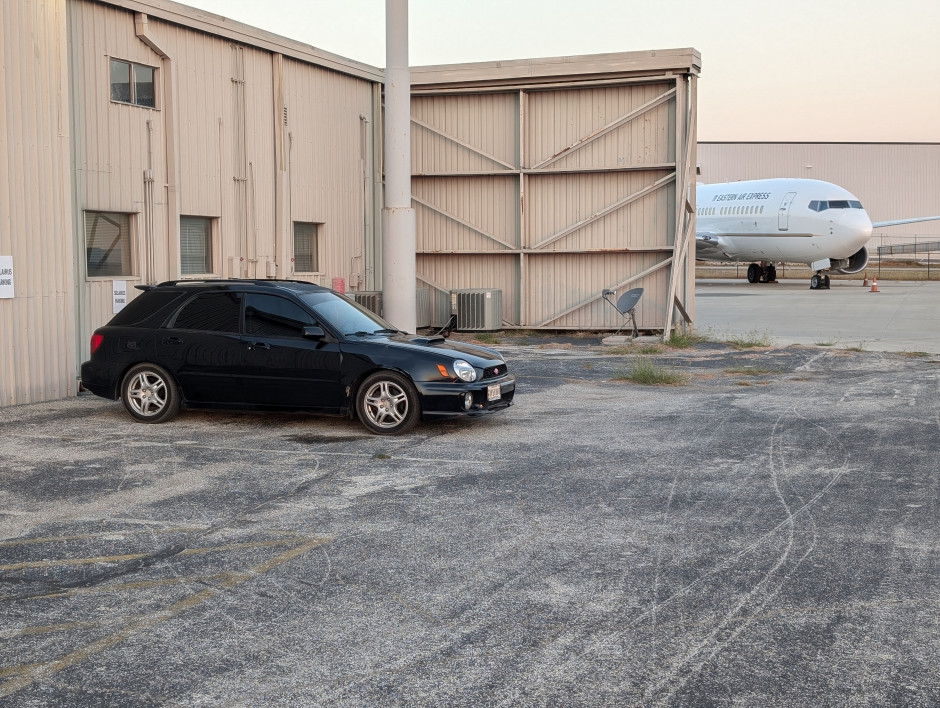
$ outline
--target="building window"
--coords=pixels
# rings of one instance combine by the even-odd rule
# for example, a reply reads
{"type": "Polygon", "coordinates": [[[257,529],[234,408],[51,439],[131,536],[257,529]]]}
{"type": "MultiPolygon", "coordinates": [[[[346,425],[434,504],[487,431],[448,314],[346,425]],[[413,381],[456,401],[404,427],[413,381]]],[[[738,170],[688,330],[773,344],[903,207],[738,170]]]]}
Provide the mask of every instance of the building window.
{"type": "Polygon", "coordinates": [[[129,214],[85,211],[85,231],[87,276],[92,278],[96,277],[133,276],[131,254],[131,219],[129,214]]]}
{"type": "Polygon", "coordinates": [[[312,273],[319,272],[318,243],[318,228],[320,224],[305,222],[294,222],[294,244],[293,269],[295,273],[312,273]]]}
{"type": "Polygon", "coordinates": [[[212,252],[212,219],[204,217],[181,216],[180,221],[180,251],[181,275],[201,275],[213,273],[212,252]]]}
{"type": "Polygon", "coordinates": [[[151,108],[155,108],[155,76],[156,70],[152,67],[119,60],[110,59],[110,93],[112,101],[133,104],[151,108]]]}

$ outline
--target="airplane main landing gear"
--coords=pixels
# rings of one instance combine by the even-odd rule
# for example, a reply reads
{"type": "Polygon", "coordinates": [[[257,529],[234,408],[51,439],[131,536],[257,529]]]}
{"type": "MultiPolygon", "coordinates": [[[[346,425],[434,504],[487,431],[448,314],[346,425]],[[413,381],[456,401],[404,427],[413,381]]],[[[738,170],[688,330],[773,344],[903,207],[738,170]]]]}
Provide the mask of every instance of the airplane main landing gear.
{"type": "Polygon", "coordinates": [[[753,263],[748,266],[747,277],[749,283],[763,282],[764,283],[776,281],[776,270],[773,264],[759,263],[753,263]]]}
{"type": "Polygon", "coordinates": [[[830,289],[830,275],[822,275],[819,271],[811,277],[810,289],[830,289]]]}

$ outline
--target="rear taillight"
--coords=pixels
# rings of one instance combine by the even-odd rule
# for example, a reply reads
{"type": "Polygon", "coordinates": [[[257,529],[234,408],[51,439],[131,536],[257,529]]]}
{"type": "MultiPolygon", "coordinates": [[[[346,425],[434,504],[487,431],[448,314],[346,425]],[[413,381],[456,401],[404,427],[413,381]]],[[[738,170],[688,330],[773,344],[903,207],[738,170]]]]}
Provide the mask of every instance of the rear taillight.
{"type": "Polygon", "coordinates": [[[90,344],[90,350],[92,354],[99,348],[104,339],[102,335],[95,332],[91,337],[90,344]]]}

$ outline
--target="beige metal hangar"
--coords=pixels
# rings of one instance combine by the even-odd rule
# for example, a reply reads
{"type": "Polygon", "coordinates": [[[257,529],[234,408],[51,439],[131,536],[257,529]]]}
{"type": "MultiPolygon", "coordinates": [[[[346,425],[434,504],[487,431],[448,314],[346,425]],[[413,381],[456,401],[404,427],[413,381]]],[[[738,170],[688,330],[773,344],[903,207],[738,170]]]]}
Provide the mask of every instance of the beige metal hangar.
{"type": "MultiPolygon", "coordinates": [[[[784,143],[762,142],[700,142],[698,148],[698,160],[701,170],[699,181],[708,183],[772,177],[811,178],[839,184],[858,197],[874,222],[940,214],[940,143],[784,143]]],[[[940,237],[940,221],[928,221],[876,229],[873,235],[872,252],[877,246],[911,242],[920,239],[935,241],[940,237]]]]}
{"type": "Polygon", "coordinates": [[[682,49],[412,68],[412,189],[417,221],[417,268],[419,280],[433,291],[437,321],[448,318],[451,290],[501,290],[501,325],[509,328],[601,329],[619,326],[620,315],[602,299],[602,290],[646,289],[637,311],[640,327],[668,332],[679,318],[693,318],[694,262],[688,255],[694,244],[694,193],[696,154],[696,90],[701,61],[695,49],[682,49]]]}
{"type": "Polygon", "coordinates": [[[352,287],[377,288],[371,265],[379,259],[380,166],[373,156],[381,153],[381,70],[166,0],[12,0],[0,4],[3,70],[0,92],[4,117],[0,141],[0,264],[13,263],[13,288],[0,288],[0,406],[53,399],[76,394],[78,367],[88,354],[90,332],[107,321],[137,285],[178,278],[291,277],[329,285],[338,276],[352,287]]]}

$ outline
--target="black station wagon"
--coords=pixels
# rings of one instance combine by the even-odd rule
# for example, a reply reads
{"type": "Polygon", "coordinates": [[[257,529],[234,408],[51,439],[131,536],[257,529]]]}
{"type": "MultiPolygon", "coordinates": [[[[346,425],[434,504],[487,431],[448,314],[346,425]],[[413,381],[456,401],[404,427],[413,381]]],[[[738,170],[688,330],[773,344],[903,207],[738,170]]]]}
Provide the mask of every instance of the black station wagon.
{"type": "Polygon", "coordinates": [[[144,291],[91,336],[91,358],[80,367],[83,388],[108,399],[121,399],[127,411],[138,421],[156,423],[171,420],[182,407],[293,410],[355,416],[374,434],[394,434],[408,432],[421,418],[484,414],[511,406],[516,384],[501,355],[492,349],[448,340],[441,336],[408,336],[368,310],[332,290],[304,282],[277,280],[217,280],[213,281],[175,281],[139,288],[144,291]]]}

